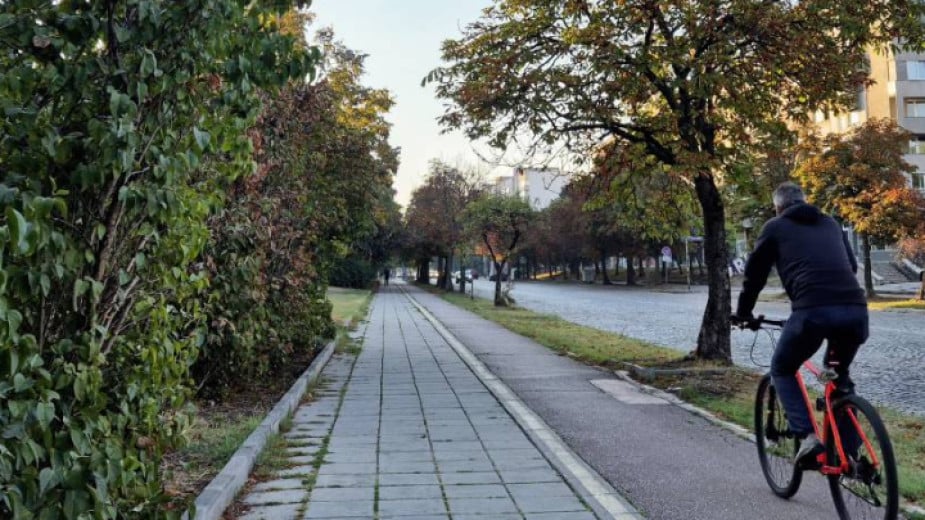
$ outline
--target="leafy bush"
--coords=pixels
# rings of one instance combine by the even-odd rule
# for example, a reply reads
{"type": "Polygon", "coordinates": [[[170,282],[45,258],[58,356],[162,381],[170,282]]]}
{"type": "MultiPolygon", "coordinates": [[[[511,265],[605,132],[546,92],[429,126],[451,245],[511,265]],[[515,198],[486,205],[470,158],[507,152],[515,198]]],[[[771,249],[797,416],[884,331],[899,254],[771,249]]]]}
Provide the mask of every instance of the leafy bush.
{"type": "MultiPolygon", "coordinates": [[[[330,30],[320,32],[319,44],[325,51],[327,75],[312,84],[293,83],[272,96],[264,95],[264,106],[255,126],[248,131],[258,160],[255,174],[238,180],[231,186],[225,210],[210,221],[212,239],[203,257],[212,284],[203,305],[210,318],[203,353],[192,369],[201,393],[218,396],[239,385],[279,375],[290,369],[293,359],[303,360],[305,351],[315,349],[333,334],[329,304],[323,298],[328,283],[364,288],[375,276],[374,261],[386,255],[390,227],[397,227],[399,211],[392,200],[391,175],[397,166],[397,152],[387,144],[389,127],[382,116],[392,105],[387,92],[364,87],[360,82],[363,57],[335,42],[330,30]]],[[[287,26],[302,27],[307,19],[290,18],[287,26]]]]}
{"type": "Polygon", "coordinates": [[[308,57],[275,28],[272,7],[282,3],[217,0],[167,3],[150,0],[125,2],[3,2],[0,9],[0,103],[6,116],[0,123],[0,427],[0,518],[157,518],[167,516],[157,468],[161,453],[178,443],[188,422],[181,410],[189,391],[189,369],[203,340],[204,309],[198,297],[208,284],[204,268],[196,263],[210,236],[205,222],[221,203],[225,186],[251,170],[252,144],[245,134],[259,106],[253,87],[278,84],[307,70],[308,57]]]}
{"type": "Polygon", "coordinates": [[[357,288],[359,289],[368,288],[373,281],[377,276],[377,268],[368,261],[355,256],[351,256],[337,261],[331,268],[330,281],[331,285],[339,287],[357,288]]]}

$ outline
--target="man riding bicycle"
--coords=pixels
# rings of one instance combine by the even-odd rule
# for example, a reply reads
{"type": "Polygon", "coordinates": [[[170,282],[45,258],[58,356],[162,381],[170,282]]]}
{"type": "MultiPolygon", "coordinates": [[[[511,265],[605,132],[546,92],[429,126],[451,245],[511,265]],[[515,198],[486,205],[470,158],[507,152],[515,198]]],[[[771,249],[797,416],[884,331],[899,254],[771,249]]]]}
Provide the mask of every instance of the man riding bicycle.
{"type": "Polygon", "coordinates": [[[774,191],[773,198],[777,216],[766,223],[746,264],[743,289],[739,297],[736,318],[757,327],[752,314],[759,293],[766,283],[771,267],[775,266],[792,305],[792,314],[785,324],[771,362],[771,374],[775,388],[786,413],[791,432],[802,441],[795,460],[800,467],[809,466],[824,449],[814,431],[809,411],[795,376],[800,366],[818,350],[824,340],[828,340],[825,360],[838,373],[838,387],[844,391],[851,391],[853,386],[849,377],[849,367],[859,347],[868,338],[868,315],[865,295],[856,278],[857,262],[846,236],[836,221],[805,201],[803,191],[795,183],[785,182],[774,191]]]}

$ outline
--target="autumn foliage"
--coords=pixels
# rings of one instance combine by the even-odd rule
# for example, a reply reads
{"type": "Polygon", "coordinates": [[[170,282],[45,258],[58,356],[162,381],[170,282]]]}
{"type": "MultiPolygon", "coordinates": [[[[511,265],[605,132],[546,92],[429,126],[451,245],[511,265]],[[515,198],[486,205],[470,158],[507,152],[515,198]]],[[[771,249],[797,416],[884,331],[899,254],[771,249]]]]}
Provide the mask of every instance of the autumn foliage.
{"type": "Polygon", "coordinates": [[[795,176],[806,192],[809,200],[848,223],[863,237],[865,254],[865,278],[868,294],[874,293],[869,255],[872,242],[891,243],[914,234],[920,228],[925,210],[925,201],[917,190],[910,187],[905,174],[914,172],[915,168],[903,159],[910,135],[891,121],[874,119],[867,122],[846,135],[834,134],[821,139],[809,139],[802,146],[804,158],[795,171],[795,176]]]}

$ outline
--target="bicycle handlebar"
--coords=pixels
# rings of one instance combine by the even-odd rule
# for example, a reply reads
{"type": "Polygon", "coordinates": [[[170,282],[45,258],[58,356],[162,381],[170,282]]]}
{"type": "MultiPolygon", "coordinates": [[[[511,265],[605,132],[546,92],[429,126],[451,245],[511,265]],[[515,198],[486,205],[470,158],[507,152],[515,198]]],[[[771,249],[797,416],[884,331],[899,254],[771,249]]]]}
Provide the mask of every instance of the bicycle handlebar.
{"type": "Polygon", "coordinates": [[[760,329],[762,325],[768,325],[782,327],[786,324],[786,320],[776,320],[768,319],[761,315],[750,318],[742,318],[733,314],[730,318],[733,326],[737,326],[742,329],[748,328],[754,330],[760,329]]]}

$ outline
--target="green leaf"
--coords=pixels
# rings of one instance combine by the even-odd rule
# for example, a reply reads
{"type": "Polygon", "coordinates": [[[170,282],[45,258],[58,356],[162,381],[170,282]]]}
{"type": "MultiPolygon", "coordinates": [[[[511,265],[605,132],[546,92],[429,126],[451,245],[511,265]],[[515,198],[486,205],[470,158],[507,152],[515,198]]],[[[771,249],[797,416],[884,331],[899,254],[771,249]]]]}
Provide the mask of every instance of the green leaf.
{"type": "Polygon", "coordinates": [[[13,387],[15,392],[22,392],[29,389],[34,385],[34,381],[26,377],[21,373],[16,373],[13,379],[14,385],[13,387]]]}
{"type": "Polygon", "coordinates": [[[44,427],[47,427],[55,417],[55,408],[53,403],[37,403],[34,414],[39,423],[44,427]]]}
{"type": "Polygon", "coordinates": [[[90,286],[89,282],[84,279],[79,279],[75,281],[72,300],[73,308],[76,311],[80,309],[78,303],[80,298],[87,290],[90,286]]]}
{"type": "Polygon", "coordinates": [[[6,211],[6,216],[9,226],[11,234],[12,244],[16,251],[24,255],[28,250],[28,244],[26,240],[26,235],[29,229],[29,225],[24,216],[18,211],[10,207],[6,211]]]}
{"type": "Polygon", "coordinates": [[[8,326],[8,333],[10,338],[14,339],[18,339],[18,330],[23,320],[23,316],[19,311],[15,310],[11,310],[6,313],[6,318],[8,326]]]}
{"type": "Polygon", "coordinates": [[[42,290],[42,294],[47,297],[50,293],[50,288],[51,282],[50,278],[46,273],[42,273],[40,277],[40,285],[42,290]]]}
{"type": "Polygon", "coordinates": [[[50,489],[58,484],[60,478],[56,471],[50,468],[45,468],[41,470],[39,477],[40,485],[40,494],[43,494],[50,489]]]}
{"type": "Polygon", "coordinates": [[[149,50],[145,50],[141,63],[140,68],[140,73],[142,77],[146,77],[154,73],[157,67],[157,62],[156,58],[153,53],[149,50]]]}
{"type": "Polygon", "coordinates": [[[199,130],[199,129],[194,127],[193,130],[195,141],[200,151],[205,151],[209,145],[210,140],[211,136],[208,132],[199,130]]]}

